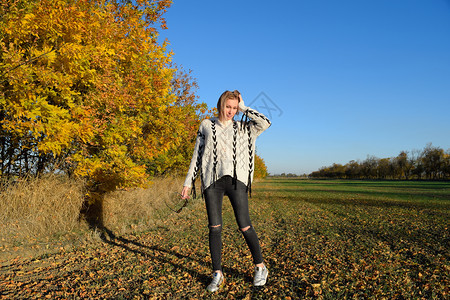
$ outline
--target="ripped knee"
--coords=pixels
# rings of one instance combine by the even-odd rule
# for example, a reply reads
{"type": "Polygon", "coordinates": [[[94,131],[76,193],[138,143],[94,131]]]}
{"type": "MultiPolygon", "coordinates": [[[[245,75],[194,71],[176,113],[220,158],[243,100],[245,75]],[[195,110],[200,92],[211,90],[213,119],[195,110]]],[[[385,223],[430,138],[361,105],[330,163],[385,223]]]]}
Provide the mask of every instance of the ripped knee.
{"type": "Polygon", "coordinates": [[[245,232],[249,230],[251,228],[252,228],[251,224],[250,226],[245,226],[247,227],[240,228],[240,231],[244,233],[245,232]]]}
{"type": "Polygon", "coordinates": [[[220,224],[218,225],[209,226],[209,229],[210,233],[220,233],[222,230],[222,225],[220,224]]]}

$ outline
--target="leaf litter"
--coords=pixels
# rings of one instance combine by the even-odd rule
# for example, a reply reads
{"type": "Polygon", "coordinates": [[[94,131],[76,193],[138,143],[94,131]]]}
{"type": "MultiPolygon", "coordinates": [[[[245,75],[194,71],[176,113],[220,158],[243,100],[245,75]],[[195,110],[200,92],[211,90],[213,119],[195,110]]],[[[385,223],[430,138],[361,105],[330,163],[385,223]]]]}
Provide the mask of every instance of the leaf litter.
{"type": "Polygon", "coordinates": [[[253,267],[249,252],[242,236],[237,230],[231,206],[224,200],[223,261],[226,284],[218,293],[211,295],[204,290],[211,278],[211,266],[208,247],[207,221],[202,202],[193,205],[179,214],[171,214],[163,220],[162,225],[143,232],[118,235],[108,231],[101,242],[83,244],[67,250],[61,247],[58,251],[32,258],[15,258],[4,262],[0,271],[0,299],[14,298],[20,299],[71,298],[191,299],[214,298],[243,299],[312,298],[325,299],[348,298],[387,298],[391,299],[422,298],[446,299],[449,294],[449,236],[443,230],[447,226],[448,206],[425,208],[429,210],[438,209],[442,218],[434,218],[416,209],[385,205],[387,200],[383,198],[383,205],[367,205],[367,200],[362,204],[357,201],[345,204],[333,201],[334,193],[323,194],[319,200],[308,201],[308,184],[300,183],[302,190],[280,189],[280,182],[268,180],[256,184],[250,203],[252,219],[259,236],[265,261],[270,271],[268,285],[257,289],[252,286],[253,267]]]}

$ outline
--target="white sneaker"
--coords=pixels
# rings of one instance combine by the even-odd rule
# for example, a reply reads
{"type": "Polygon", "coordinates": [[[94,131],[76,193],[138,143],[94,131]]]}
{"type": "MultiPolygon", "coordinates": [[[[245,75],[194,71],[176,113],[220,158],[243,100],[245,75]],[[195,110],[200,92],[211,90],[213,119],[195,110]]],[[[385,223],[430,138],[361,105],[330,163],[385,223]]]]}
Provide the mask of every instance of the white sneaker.
{"type": "Polygon", "coordinates": [[[224,277],[222,273],[220,272],[214,272],[212,282],[207,286],[207,290],[210,292],[214,292],[217,291],[224,282],[224,277]]]}
{"type": "Polygon", "coordinates": [[[254,286],[261,286],[265,285],[267,280],[268,274],[268,270],[265,265],[262,267],[255,267],[254,282],[254,286]]]}

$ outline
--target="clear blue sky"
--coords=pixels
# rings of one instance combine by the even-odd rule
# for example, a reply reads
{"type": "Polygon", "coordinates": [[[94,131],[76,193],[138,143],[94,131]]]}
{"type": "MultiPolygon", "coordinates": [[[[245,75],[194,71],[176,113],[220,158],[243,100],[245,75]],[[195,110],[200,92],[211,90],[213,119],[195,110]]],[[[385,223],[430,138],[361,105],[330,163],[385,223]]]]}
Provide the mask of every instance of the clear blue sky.
{"type": "Polygon", "coordinates": [[[214,107],[220,94],[227,89],[240,90],[247,105],[251,104],[265,114],[271,116],[272,126],[257,139],[257,151],[265,160],[271,174],[288,173],[309,173],[334,163],[346,164],[351,160],[363,160],[372,155],[380,158],[397,156],[402,150],[422,149],[429,143],[447,150],[450,146],[450,0],[331,0],[247,1],[175,0],[165,15],[169,29],[161,32],[161,40],[167,38],[174,53],[174,61],[187,69],[191,69],[198,82],[200,101],[214,107]]]}

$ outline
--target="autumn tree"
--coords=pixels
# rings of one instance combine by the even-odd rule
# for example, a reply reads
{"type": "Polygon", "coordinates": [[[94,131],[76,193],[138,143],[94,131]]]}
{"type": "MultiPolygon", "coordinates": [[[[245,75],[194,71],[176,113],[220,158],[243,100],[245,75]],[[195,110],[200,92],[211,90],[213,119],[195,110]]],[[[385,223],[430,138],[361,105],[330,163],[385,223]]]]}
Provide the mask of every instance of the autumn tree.
{"type": "Polygon", "coordinates": [[[340,164],[334,163],[330,168],[330,176],[333,178],[344,178],[345,176],[345,168],[344,166],[340,164]]]}
{"type": "Polygon", "coordinates": [[[203,106],[195,103],[195,98],[191,92],[191,77],[182,75],[171,62],[171,54],[167,51],[164,43],[157,44],[158,29],[166,27],[163,15],[172,2],[167,0],[105,1],[73,0],[42,0],[36,1],[12,0],[2,2],[0,10],[0,74],[1,174],[14,174],[19,175],[29,172],[37,173],[49,170],[56,170],[88,178],[98,191],[105,191],[120,187],[139,185],[146,182],[146,164],[159,158],[163,161],[157,168],[164,169],[168,161],[163,157],[189,140],[204,110],[203,106]]]}
{"type": "Polygon", "coordinates": [[[408,177],[410,169],[408,158],[408,153],[405,151],[401,151],[399,155],[394,159],[394,162],[395,174],[398,179],[402,179],[404,176],[406,180],[408,177]]]}
{"type": "Polygon", "coordinates": [[[359,163],[360,162],[354,161],[356,160],[351,160],[350,162],[345,165],[345,172],[346,178],[359,178],[360,174],[361,167],[359,163]]]}
{"type": "Polygon", "coordinates": [[[450,148],[445,154],[444,152],[444,157],[443,170],[444,178],[450,178],[450,148]]]}
{"type": "Polygon", "coordinates": [[[178,118],[178,122],[182,125],[183,130],[177,131],[177,137],[181,141],[178,143],[174,143],[168,151],[157,156],[150,160],[146,160],[147,169],[151,175],[160,175],[185,173],[188,169],[197,135],[197,131],[201,121],[207,117],[213,114],[207,107],[205,103],[198,103],[198,97],[195,93],[199,86],[192,75],[192,70],[186,71],[181,67],[173,65],[176,69],[171,84],[171,93],[175,95],[176,99],[175,103],[171,106],[171,113],[178,118]]]}
{"type": "Polygon", "coordinates": [[[363,162],[361,166],[361,169],[363,177],[367,179],[373,179],[377,177],[377,172],[378,158],[377,158],[373,156],[368,156],[363,162]]]}
{"type": "Polygon", "coordinates": [[[391,167],[391,160],[388,158],[384,158],[379,160],[378,165],[377,171],[379,178],[384,179],[385,179],[389,176],[392,175],[390,165],[391,167]]]}
{"type": "Polygon", "coordinates": [[[434,147],[430,142],[424,149],[421,158],[426,176],[427,178],[432,179],[436,179],[440,178],[443,172],[443,166],[445,166],[445,154],[443,149],[439,147],[434,147]]]}
{"type": "Polygon", "coordinates": [[[264,160],[257,154],[255,154],[255,164],[254,177],[257,178],[264,178],[268,176],[268,172],[267,167],[264,160]]]}

